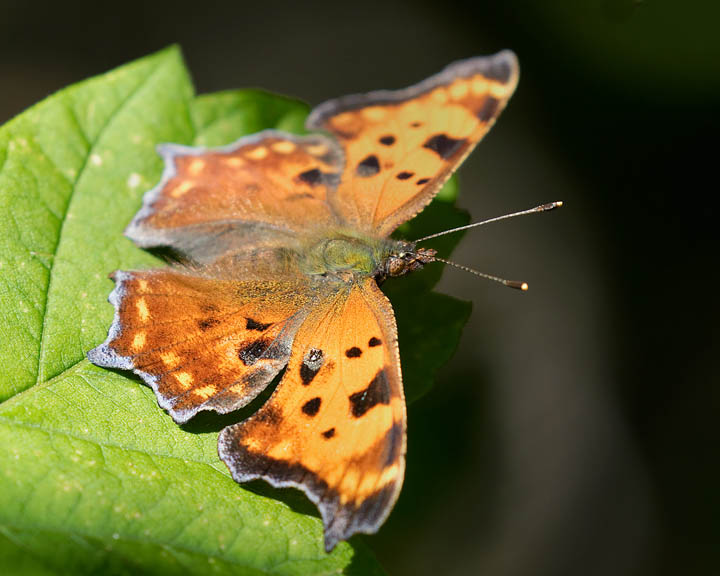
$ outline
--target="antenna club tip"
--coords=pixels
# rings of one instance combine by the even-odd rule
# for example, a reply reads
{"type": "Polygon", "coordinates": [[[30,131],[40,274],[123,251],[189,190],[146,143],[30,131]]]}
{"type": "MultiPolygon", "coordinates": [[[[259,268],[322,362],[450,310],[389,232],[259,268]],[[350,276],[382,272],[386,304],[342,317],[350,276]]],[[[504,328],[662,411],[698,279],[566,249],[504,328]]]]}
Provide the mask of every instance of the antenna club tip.
{"type": "Polygon", "coordinates": [[[563,205],[563,201],[556,201],[545,204],[544,204],[538,207],[537,210],[541,212],[545,211],[549,211],[562,206],[563,205]]]}
{"type": "Polygon", "coordinates": [[[525,282],[506,280],[502,280],[498,279],[505,285],[512,288],[523,291],[527,291],[529,287],[527,283],[525,282]]]}

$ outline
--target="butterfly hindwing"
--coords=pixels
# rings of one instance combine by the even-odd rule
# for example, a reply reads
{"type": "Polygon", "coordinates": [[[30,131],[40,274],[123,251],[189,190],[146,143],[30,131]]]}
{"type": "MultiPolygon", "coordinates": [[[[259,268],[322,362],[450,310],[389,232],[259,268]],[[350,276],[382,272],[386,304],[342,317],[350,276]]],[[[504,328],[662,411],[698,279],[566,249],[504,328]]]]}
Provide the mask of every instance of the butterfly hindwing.
{"type": "Polygon", "coordinates": [[[332,133],[340,142],[345,152],[345,168],[337,190],[331,193],[330,201],[345,221],[359,228],[385,236],[416,214],[428,203],[463,160],[490,129],[515,89],[518,77],[517,59],[512,52],[504,51],[493,56],[475,58],[451,64],[443,71],[414,86],[399,91],[381,91],[331,100],[317,107],[310,115],[307,124],[308,130],[322,130],[332,133]]]}
{"type": "Polygon", "coordinates": [[[215,279],[171,269],[114,273],[116,287],[110,298],[117,310],[107,341],[88,353],[89,360],[98,365],[135,371],[155,390],[159,403],[178,422],[185,422],[201,410],[213,410],[223,413],[238,409],[256,397],[288,361],[293,336],[300,324],[310,297],[305,283],[301,281],[271,282],[237,282],[215,279]]]}
{"type": "Polygon", "coordinates": [[[222,430],[218,451],[238,482],[261,478],[277,486],[291,486],[301,488],[319,508],[324,522],[326,550],[332,549],[338,541],[358,532],[375,532],[389,513],[403,484],[406,417],[400,370],[395,322],[390,304],[372,279],[344,289],[328,297],[311,312],[297,333],[285,375],[270,399],[257,413],[240,423],[222,430]]]}
{"type": "Polygon", "coordinates": [[[233,250],[238,251],[253,249],[259,246],[287,244],[288,238],[298,232],[337,224],[337,219],[327,202],[327,194],[338,182],[342,163],[342,155],[334,141],[319,135],[299,136],[268,130],[239,140],[230,146],[212,149],[165,145],[159,149],[165,161],[165,172],[159,185],[145,195],[143,207],[128,227],[125,234],[143,248],[168,247],[197,262],[207,263],[233,250]]]}

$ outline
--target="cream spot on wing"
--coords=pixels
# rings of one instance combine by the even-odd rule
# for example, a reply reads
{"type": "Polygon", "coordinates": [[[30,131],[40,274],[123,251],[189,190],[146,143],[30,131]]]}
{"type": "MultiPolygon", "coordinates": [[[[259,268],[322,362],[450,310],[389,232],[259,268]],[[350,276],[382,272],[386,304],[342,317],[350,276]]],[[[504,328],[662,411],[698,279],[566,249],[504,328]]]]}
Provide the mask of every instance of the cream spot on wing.
{"type": "Polygon", "coordinates": [[[337,125],[346,125],[353,122],[353,112],[345,112],[339,114],[333,118],[332,117],[332,122],[337,125]]]}
{"type": "Polygon", "coordinates": [[[131,347],[136,352],[140,350],[144,347],[146,340],[146,332],[139,332],[134,335],[131,347]]]}
{"type": "Polygon", "coordinates": [[[139,298],[136,303],[136,307],[139,317],[142,322],[146,322],[150,317],[149,309],[146,302],[144,298],[139,298]]]}
{"type": "Polygon", "coordinates": [[[288,455],[292,452],[293,446],[292,442],[289,440],[284,440],[275,445],[273,449],[273,453],[277,455],[275,456],[280,459],[284,459],[288,458],[288,455]]]}
{"type": "Polygon", "coordinates": [[[362,113],[365,118],[371,121],[378,121],[382,120],[385,116],[386,112],[383,108],[377,107],[369,107],[362,110],[362,113]]]}
{"type": "Polygon", "coordinates": [[[170,195],[175,198],[179,198],[185,194],[193,188],[194,184],[190,181],[183,181],[170,192],[170,195]]]}
{"type": "Polygon", "coordinates": [[[458,82],[449,87],[450,97],[456,100],[463,98],[467,96],[470,88],[466,82],[462,81],[463,82],[458,82]]]}
{"type": "Polygon", "coordinates": [[[272,144],[273,151],[283,154],[287,154],[293,152],[297,146],[293,142],[287,141],[279,141],[272,144]]]}
{"type": "Polygon", "coordinates": [[[246,157],[247,157],[253,160],[262,160],[268,155],[268,151],[266,147],[261,146],[248,151],[245,153],[246,157]]]}
{"type": "Polygon", "coordinates": [[[392,481],[397,477],[399,469],[398,464],[393,465],[384,469],[377,483],[378,488],[379,488],[392,481]]]}
{"type": "Polygon", "coordinates": [[[241,166],[245,164],[245,161],[239,157],[233,156],[234,157],[230,157],[223,160],[224,164],[225,164],[232,167],[237,167],[241,166]]]}
{"type": "Polygon", "coordinates": [[[509,86],[495,82],[491,82],[488,87],[489,89],[489,93],[494,97],[498,99],[503,99],[507,97],[509,92],[509,86]]]}
{"type": "Polygon", "coordinates": [[[355,494],[355,497],[365,497],[370,495],[375,492],[376,488],[382,484],[378,482],[378,477],[373,473],[366,473],[362,478],[355,494]]]}
{"type": "Polygon", "coordinates": [[[447,92],[443,89],[438,89],[431,93],[432,99],[436,102],[442,104],[446,103],[448,101],[448,97],[447,92]]]}
{"type": "Polygon", "coordinates": [[[322,156],[328,153],[328,147],[324,144],[315,144],[306,146],[306,151],[312,155],[317,156],[322,156]]]}
{"type": "Polygon", "coordinates": [[[193,390],[193,394],[203,399],[206,399],[216,392],[217,390],[216,386],[212,385],[206,385],[208,386],[201,387],[193,390]]]}
{"type": "Polygon", "coordinates": [[[161,359],[167,368],[172,368],[176,367],[179,363],[179,358],[176,354],[172,352],[167,352],[169,353],[164,353],[160,355],[161,359]]]}
{"type": "Polygon", "coordinates": [[[248,436],[243,439],[243,443],[248,449],[256,451],[260,451],[261,447],[261,444],[259,440],[251,436],[248,436]]]}
{"type": "Polygon", "coordinates": [[[356,493],[360,479],[360,472],[357,467],[351,466],[345,473],[344,477],[341,479],[340,490],[340,499],[342,505],[353,499],[356,493]]]}
{"type": "Polygon", "coordinates": [[[188,170],[192,175],[197,175],[201,173],[205,167],[205,161],[198,158],[192,160],[189,165],[188,170]]]}
{"type": "Polygon", "coordinates": [[[148,286],[147,282],[148,281],[140,279],[142,280],[138,280],[138,287],[139,291],[144,292],[147,290],[148,286]]]}
{"type": "Polygon", "coordinates": [[[194,379],[190,373],[186,372],[179,372],[174,375],[179,384],[185,389],[189,388],[192,384],[194,379]]]}
{"type": "Polygon", "coordinates": [[[484,78],[480,77],[476,77],[472,82],[471,87],[472,93],[477,96],[482,95],[486,93],[488,89],[488,82],[484,78]]]}

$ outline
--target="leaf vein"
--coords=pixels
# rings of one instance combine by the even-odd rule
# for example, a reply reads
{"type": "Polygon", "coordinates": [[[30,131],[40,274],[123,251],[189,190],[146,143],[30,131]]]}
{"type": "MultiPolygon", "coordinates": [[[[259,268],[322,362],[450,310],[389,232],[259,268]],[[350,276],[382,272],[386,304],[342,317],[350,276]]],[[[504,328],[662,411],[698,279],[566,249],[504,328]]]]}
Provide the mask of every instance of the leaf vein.
{"type": "Polygon", "coordinates": [[[44,310],[38,354],[36,385],[40,383],[45,377],[43,369],[43,362],[45,354],[45,343],[47,331],[47,321],[54,276],[53,275],[54,266],[57,260],[56,256],[62,243],[65,226],[68,221],[67,217],[80,181],[88,165],[89,160],[99,141],[117,116],[137,95],[158,70],[161,64],[157,64],[121,101],[103,124],[87,152],[73,184],[69,197],[64,208],[57,240],[53,249],[49,273],[48,285],[45,294],[44,310]]]}

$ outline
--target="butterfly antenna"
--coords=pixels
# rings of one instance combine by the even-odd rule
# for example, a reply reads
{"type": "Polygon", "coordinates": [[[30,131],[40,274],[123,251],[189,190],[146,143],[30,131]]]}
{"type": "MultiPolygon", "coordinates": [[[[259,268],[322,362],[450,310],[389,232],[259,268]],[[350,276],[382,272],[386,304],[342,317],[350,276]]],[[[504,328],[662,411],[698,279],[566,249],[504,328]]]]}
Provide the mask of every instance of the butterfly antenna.
{"type": "Polygon", "coordinates": [[[507,280],[499,277],[484,273],[478,271],[469,267],[447,260],[434,256],[433,257],[433,261],[437,261],[471,273],[480,277],[494,281],[509,287],[523,291],[527,291],[529,287],[526,282],[507,280]]]}
{"type": "Polygon", "coordinates": [[[563,205],[563,201],[557,201],[548,203],[529,209],[492,218],[482,221],[432,234],[413,241],[416,243],[448,234],[488,224],[494,222],[528,214],[550,211],[563,205]]]}

